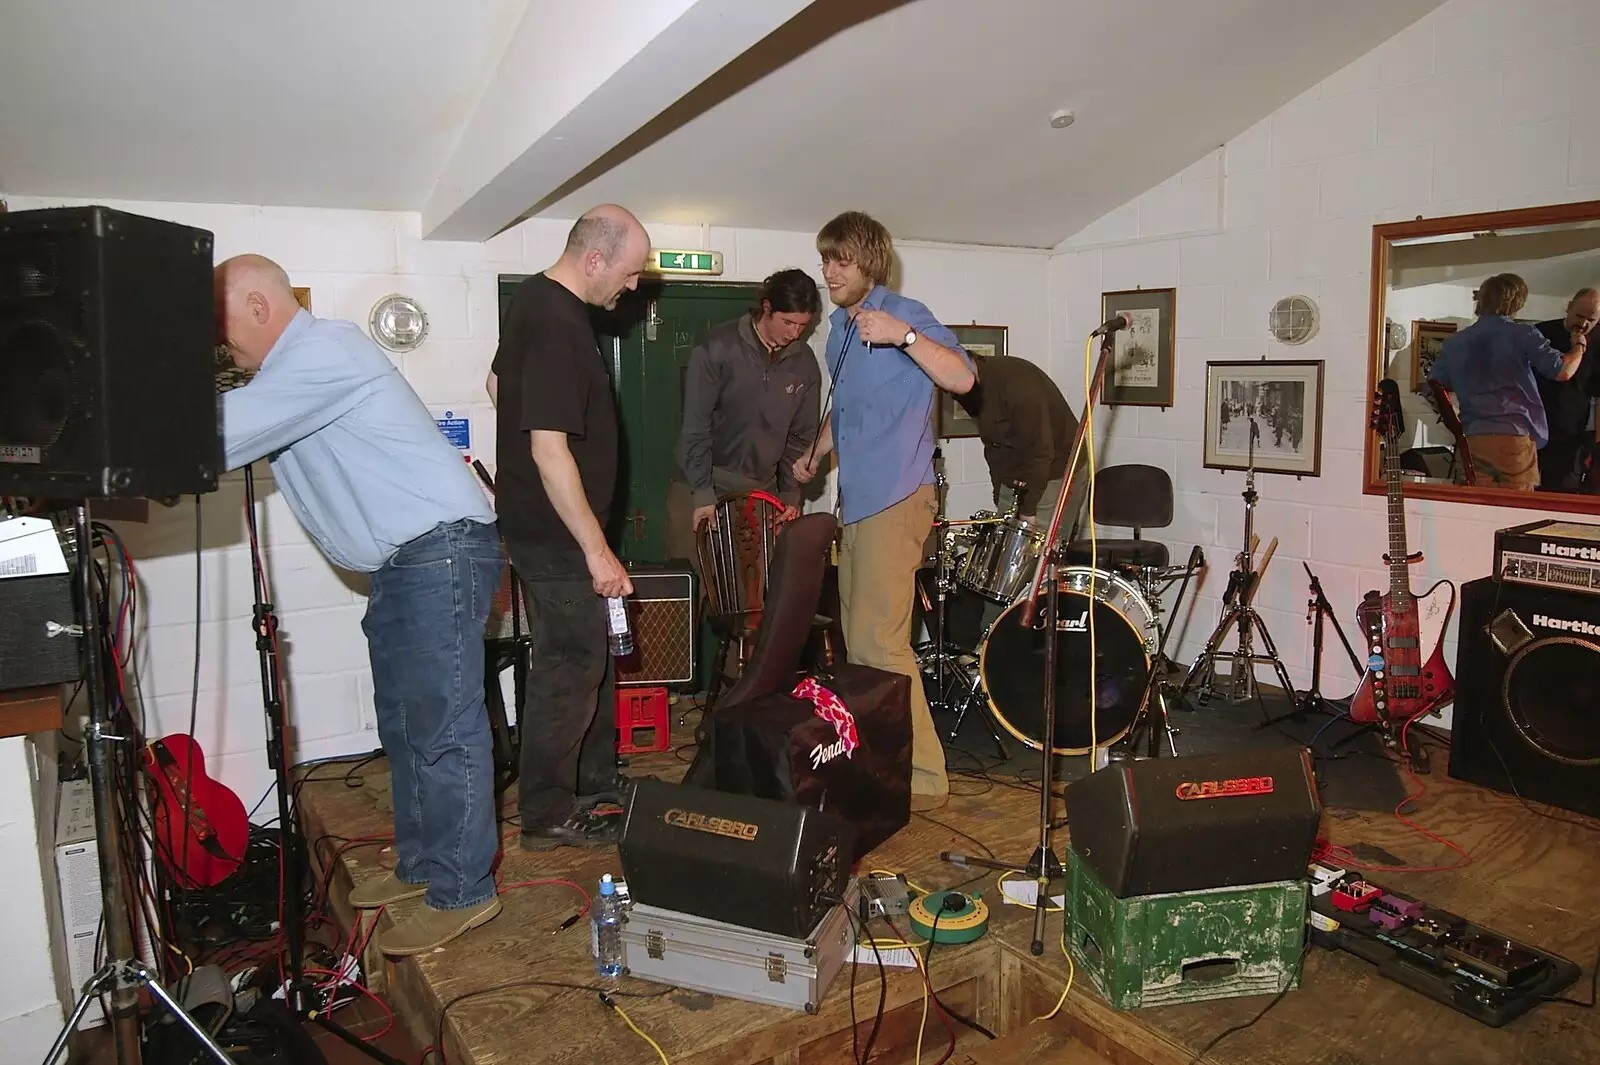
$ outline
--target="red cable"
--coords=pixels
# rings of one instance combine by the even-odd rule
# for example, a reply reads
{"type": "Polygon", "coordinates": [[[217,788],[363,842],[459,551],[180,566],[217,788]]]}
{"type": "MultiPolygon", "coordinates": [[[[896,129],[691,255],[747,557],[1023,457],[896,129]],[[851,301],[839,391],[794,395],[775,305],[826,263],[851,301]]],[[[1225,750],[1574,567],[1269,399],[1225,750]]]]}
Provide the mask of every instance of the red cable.
{"type": "Polygon", "coordinates": [[[355,988],[372,1000],[383,1010],[387,1018],[385,1026],[378,1032],[360,1037],[363,1041],[370,1042],[377,1040],[386,1034],[394,1027],[394,1014],[387,1004],[361,982],[332,971],[318,968],[305,970],[307,975],[320,975],[331,976],[336,979],[335,988],[341,983],[355,988]]]}
{"type": "Polygon", "coordinates": [[[497,887],[501,893],[525,887],[553,885],[567,887],[577,892],[584,900],[583,905],[577,916],[581,918],[589,912],[592,904],[591,896],[583,887],[576,883],[568,880],[552,878],[544,878],[524,881],[497,887]]]}

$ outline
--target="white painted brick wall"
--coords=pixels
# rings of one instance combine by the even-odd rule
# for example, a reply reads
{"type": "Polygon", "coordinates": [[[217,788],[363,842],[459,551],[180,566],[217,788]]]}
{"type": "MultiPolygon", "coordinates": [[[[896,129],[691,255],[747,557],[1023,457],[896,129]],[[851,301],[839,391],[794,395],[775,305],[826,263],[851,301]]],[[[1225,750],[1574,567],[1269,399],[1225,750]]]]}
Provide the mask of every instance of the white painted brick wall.
{"type": "MultiPolygon", "coordinates": [[[[252,250],[279,260],[297,285],[310,285],[315,313],[366,323],[373,302],[393,291],[419,298],[430,318],[429,338],[417,352],[392,357],[426,404],[470,418],[474,455],[494,468],[494,413],[482,388],[499,337],[498,276],[542,270],[559,256],[570,222],[533,219],[482,244],[422,241],[416,214],[199,204],[113,202],[108,205],[213,230],[219,259],[252,250]]],[[[367,651],[359,623],[365,608],[365,577],[334,570],[307,539],[261,463],[257,482],[261,533],[282,635],[286,690],[297,759],[371,750],[377,745],[367,651]]],[[[252,804],[268,784],[257,658],[251,629],[252,585],[243,511],[242,474],[232,474],[201,505],[202,568],[200,685],[195,703],[198,735],[214,773],[252,804]]],[[[195,507],[188,501],[171,508],[153,506],[149,524],[120,525],[141,580],[141,620],[137,663],[152,736],[187,729],[193,692],[195,595],[195,507]]],[[[1048,364],[1052,348],[1047,254],[1006,249],[909,245],[900,247],[902,290],[926,303],[947,323],[1007,324],[1012,354],[1048,364]]],[[[725,253],[725,279],[755,281],[780,268],[798,266],[821,278],[812,234],[678,225],[649,225],[656,246],[712,248],[725,253]]],[[[961,517],[992,504],[979,442],[959,439],[946,445],[952,510],[961,517]]],[[[13,211],[84,201],[11,196],[13,211]]]]}
{"type": "MultiPolygon", "coordinates": [[[[1297,98],[1175,177],[1118,208],[1061,244],[1048,272],[1057,375],[1070,377],[1081,362],[1081,337],[1098,322],[1101,290],[1178,284],[1177,406],[1168,412],[1116,410],[1104,450],[1106,461],[1152,461],[1172,471],[1178,491],[1176,521],[1164,536],[1178,559],[1192,542],[1205,548],[1211,568],[1179,645],[1180,656],[1195,654],[1208,635],[1243,529],[1242,476],[1202,468],[1204,363],[1211,360],[1270,358],[1326,360],[1322,475],[1318,478],[1260,477],[1256,533],[1281,541],[1258,599],[1297,685],[1309,679],[1308,588],[1301,562],[1309,559],[1350,633],[1361,593],[1387,586],[1384,500],[1361,494],[1371,227],[1376,222],[1587,199],[1600,195],[1600,148],[1591,134],[1590,103],[1600,92],[1600,28],[1583,0],[1537,0],[1510,6],[1487,0],[1453,0],[1297,98]],[[1267,336],[1267,313],[1274,300],[1297,292],[1317,298],[1322,314],[1319,336],[1299,349],[1280,346],[1267,336]],[[1184,180],[1219,180],[1223,217],[1179,240],[1169,215],[1184,180]]],[[[1412,502],[1408,507],[1408,541],[1428,556],[1411,577],[1419,591],[1441,577],[1462,583],[1490,572],[1493,530],[1534,518],[1530,511],[1412,502]]],[[[1355,677],[1330,631],[1323,688],[1335,696],[1351,690],[1355,677]]],[[[1457,634],[1452,623],[1446,646],[1453,664],[1457,634]]],[[[1190,221],[1202,222],[1206,213],[1196,199],[1190,221]]]]}

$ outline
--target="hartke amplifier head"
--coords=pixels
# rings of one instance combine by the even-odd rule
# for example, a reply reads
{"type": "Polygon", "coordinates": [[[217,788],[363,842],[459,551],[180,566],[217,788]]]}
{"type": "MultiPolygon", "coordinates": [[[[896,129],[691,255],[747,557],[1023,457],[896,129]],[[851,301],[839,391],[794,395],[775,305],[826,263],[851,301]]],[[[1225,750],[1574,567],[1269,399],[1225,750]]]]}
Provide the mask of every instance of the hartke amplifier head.
{"type": "Polygon", "coordinates": [[[645,779],[637,782],[626,814],[619,851],[630,898],[640,903],[790,937],[805,938],[828,909],[844,897],[853,830],[848,823],[809,807],[645,779]]]}
{"type": "Polygon", "coordinates": [[[1071,847],[1118,898],[1299,879],[1305,877],[1322,812],[1309,751],[1297,746],[1225,754],[1153,759],[1109,766],[1067,787],[1066,801],[1071,847]]]}
{"type": "Polygon", "coordinates": [[[1452,777],[1593,816],[1600,816],[1600,601],[1600,596],[1533,587],[1485,578],[1463,585],[1449,773],[1452,777]]]}

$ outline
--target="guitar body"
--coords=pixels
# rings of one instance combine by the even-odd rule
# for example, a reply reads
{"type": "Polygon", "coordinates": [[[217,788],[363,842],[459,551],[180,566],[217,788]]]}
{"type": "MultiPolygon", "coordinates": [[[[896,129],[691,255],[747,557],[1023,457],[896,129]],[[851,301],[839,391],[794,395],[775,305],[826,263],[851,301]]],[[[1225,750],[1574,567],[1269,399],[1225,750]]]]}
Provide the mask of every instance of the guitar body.
{"type": "Polygon", "coordinates": [[[153,815],[157,857],[171,874],[190,887],[211,887],[223,881],[242,865],[249,839],[248,815],[236,793],[207,775],[202,748],[185,734],[175,734],[150,743],[143,752],[144,767],[156,791],[153,815]]]}
{"type": "Polygon", "coordinates": [[[1455,605],[1456,591],[1451,581],[1439,581],[1422,595],[1402,597],[1369,591],[1357,611],[1357,622],[1368,652],[1368,667],[1352,700],[1350,718],[1357,723],[1403,721],[1452,700],[1455,685],[1443,651],[1443,635],[1455,605]]]}

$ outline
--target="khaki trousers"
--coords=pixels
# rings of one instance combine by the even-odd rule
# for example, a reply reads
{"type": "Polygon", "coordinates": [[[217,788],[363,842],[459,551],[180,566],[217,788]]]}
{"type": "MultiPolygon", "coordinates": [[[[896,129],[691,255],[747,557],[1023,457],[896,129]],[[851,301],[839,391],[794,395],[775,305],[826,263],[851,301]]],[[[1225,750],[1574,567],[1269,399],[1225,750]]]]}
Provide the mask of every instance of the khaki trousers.
{"type": "Polygon", "coordinates": [[[878,514],[843,527],[839,566],[840,619],[851,662],[904,675],[911,679],[912,749],[912,792],[940,796],[948,794],[944,752],[932,719],[920,673],[910,644],[915,576],[935,514],[935,487],[923,484],[913,495],[878,514]]]}
{"type": "Polygon", "coordinates": [[[1496,486],[1531,491],[1541,483],[1537,452],[1531,437],[1506,434],[1468,435],[1468,443],[1479,479],[1490,478],[1496,486]]]}

